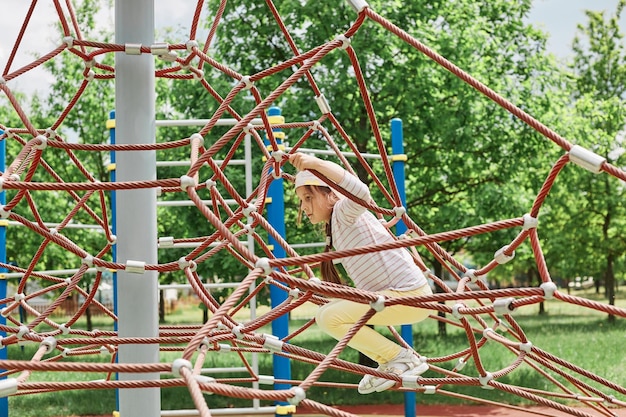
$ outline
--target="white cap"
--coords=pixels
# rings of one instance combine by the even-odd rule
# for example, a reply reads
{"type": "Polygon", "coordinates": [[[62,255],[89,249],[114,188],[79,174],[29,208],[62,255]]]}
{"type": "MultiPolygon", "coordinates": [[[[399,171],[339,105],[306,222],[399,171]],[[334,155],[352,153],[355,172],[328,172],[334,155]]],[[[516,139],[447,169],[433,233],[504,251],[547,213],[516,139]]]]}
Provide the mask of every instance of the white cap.
{"type": "Polygon", "coordinates": [[[307,185],[329,187],[331,187],[310,171],[308,170],[304,170],[298,172],[295,177],[295,188],[307,185]]]}

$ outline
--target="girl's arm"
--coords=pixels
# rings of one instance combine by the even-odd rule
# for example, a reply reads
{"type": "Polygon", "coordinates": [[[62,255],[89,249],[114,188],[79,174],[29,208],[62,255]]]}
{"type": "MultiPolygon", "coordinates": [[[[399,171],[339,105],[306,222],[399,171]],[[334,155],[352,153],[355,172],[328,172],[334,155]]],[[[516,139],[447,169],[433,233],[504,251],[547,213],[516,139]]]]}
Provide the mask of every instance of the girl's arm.
{"type": "Polygon", "coordinates": [[[322,160],[314,156],[302,153],[295,153],[289,156],[289,161],[298,171],[307,170],[314,170],[325,176],[327,178],[337,184],[341,182],[346,174],[346,170],[339,165],[333,162],[325,160],[322,160]]]}

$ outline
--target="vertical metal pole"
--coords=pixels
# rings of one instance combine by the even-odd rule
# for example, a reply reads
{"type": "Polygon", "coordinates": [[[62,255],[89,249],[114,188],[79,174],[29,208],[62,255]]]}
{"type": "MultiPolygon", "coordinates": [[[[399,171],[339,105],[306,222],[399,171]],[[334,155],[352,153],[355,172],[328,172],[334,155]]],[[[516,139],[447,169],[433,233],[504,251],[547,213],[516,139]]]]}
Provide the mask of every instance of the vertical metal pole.
{"type": "MultiPolygon", "coordinates": [[[[406,155],[404,154],[403,135],[403,129],[402,120],[398,118],[393,118],[390,123],[391,131],[392,155],[392,168],[402,205],[406,207],[405,174],[406,155]]],[[[416,397],[415,392],[407,392],[404,394],[405,414],[406,417],[412,417],[416,416],[416,397]]],[[[401,325],[401,335],[408,345],[412,347],[413,343],[412,325],[401,325]]],[[[406,232],[407,228],[403,221],[399,221],[396,225],[396,234],[400,235],[406,232]]]]}
{"type": "MultiPolygon", "coordinates": [[[[115,65],[116,79],[115,89],[116,131],[116,144],[154,143],[156,134],[155,105],[154,57],[150,54],[135,54],[117,52],[115,65]]],[[[129,262],[151,264],[157,264],[156,189],[151,189],[117,190],[116,198],[117,263],[129,262]]],[[[158,271],[135,273],[122,270],[117,272],[117,289],[118,333],[120,338],[157,338],[159,329],[158,316],[158,271]]],[[[115,40],[117,44],[151,46],[154,42],[154,0],[115,1],[115,40]]],[[[116,176],[118,182],[156,180],[156,151],[143,151],[138,152],[118,152],[116,156],[116,176]]],[[[125,388],[118,391],[120,417],[132,417],[137,416],[160,417],[160,390],[155,388],[129,389],[125,388]]],[[[119,347],[118,361],[122,364],[159,362],[159,344],[124,344],[119,347]]],[[[121,373],[117,376],[123,381],[134,380],[159,380],[159,372],[140,374],[121,373]]]]}
{"type": "MultiPolygon", "coordinates": [[[[245,195],[250,196],[253,190],[252,179],[252,154],[251,135],[246,133],[244,140],[244,155],[245,185],[245,195]]],[[[255,295],[250,301],[250,318],[257,318],[257,299],[255,295]]],[[[252,353],[251,361],[253,370],[258,374],[259,366],[259,358],[257,353],[252,353]]],[[[255,241],[252,234],[248,234],[247,241],[248,248],[253,254],[255,249],[255,241]]],[[[261,405],[260,399],[256,398],[252,399],[253,408],[259,408],[261,405]]],[[[259,383],[254,381],[252,385],[254,389],[259,389],[259,383]]],[[[250,288],[251,293],[254,289],[254,282],[250,288]]]]}
{"type": "MultiPolygon", "coordinates": [[[[273,180],[268,191],[269,203],[266,205],[268,214],[268,221],[274,228],[279,235],[285,238],[286,234],[284,204],[284,189],[283,178],[273,180]]],[[[274,377],[280,379],[291,379],[290,359],[281,356],[273,355],[273,369],[274,377]]],[[[287,336],[289,332],[288,325],[289,318],[286,314],[272,321],[272,334],[282,339],[287,336]]],[[[283,291],[272,285],[270,289],[271,307],[274,308],[287,299],[287,294],[283,291]]],[[[268,115],[271,123],[275,124],[284,121],[279,107],[272,107],[268,109],[268,115]]],[[[273,246],[272,253],[278,258],[284,258],[286,253],[283,247],[279,245],[270,235],[268,243],[273,246]]],[[[284,132],[277,130],[273,134],[280,145],[284,137],[284,132]]],[[[289,389],[291,384],[275,384],[275,389],[289,389]]],[[[267,146],[270,141],[266,141],[267,146]]]]}
{"type": "MultiPolygon", "coordinates": [[[[0,222],[0,262],[6,263],[7,259],[6,252],[6,229],[8,225],[8,220],[2,219],[0,222]]],[[[5,268],[0,268],[0,299],[5,299],[7,296],[7,281],[4,274],[9,271],[5,268]]],[[[5,172],[6,146],[6,139],[1,141],[0,142],[0,171],[5,172]]],[[[0,417],[8,417],[8,397],[5,396],[0,399],[0,417]]],[[[6,360],[8,357],[7,348],[3,346],[0,350],[0,360],[6,360]]],[[[0,191],[0,204],[4,205],[6,202],[6,196],[5,191],[0,191]]],[[[0,315],[0,325],[6,325],[6,317],[0,315]]],[[[0,337],[6,337],[6,332],[0,332],[0,337]]],[[[5,132],[0,129],[0,136],[5,132]]],[[[1,378],[6,380],[6,376],[1,378]]]]}

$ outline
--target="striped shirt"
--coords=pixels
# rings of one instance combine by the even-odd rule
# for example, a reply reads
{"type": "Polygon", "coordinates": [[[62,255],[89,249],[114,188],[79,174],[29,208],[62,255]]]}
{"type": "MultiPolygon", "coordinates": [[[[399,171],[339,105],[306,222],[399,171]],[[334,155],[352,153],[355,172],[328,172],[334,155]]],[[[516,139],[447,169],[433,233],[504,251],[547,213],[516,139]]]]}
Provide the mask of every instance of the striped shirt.
{"type": "MultiPolygon", "coordinates": [[[[359,255],[341,258],[340,261],[357,288],[369,291],[379,291],[388,289],[405,291],[419,288],[427,283],[425,276],[415,263],[409,251],[403,248],[372,252],[365,255],[359,255]]],[[[342,198],[335,204],[332,216],[332,240],[335,250],[350,249],[394,241],[394,237],[390,233],[378,219],[364,207],[346,198],[342,198]]],[[[354,175],[346,173],[343,179],[338,185],[355,196],[365,201],[371,200],[369,189],[354,175]]]]}

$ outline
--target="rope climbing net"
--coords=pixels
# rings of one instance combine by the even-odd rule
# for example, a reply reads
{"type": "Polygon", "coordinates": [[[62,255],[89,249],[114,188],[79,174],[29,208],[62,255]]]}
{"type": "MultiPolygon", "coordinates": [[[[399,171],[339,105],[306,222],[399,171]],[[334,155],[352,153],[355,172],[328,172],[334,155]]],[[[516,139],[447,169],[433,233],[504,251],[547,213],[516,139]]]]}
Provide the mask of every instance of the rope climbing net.
{"type": "MultiPolygon", "coordinates": [[[[318,385],[355,390],[355,385],[319,381],[323,373],[330,368],[356,374],[368,373],[398,381],[395,390],[444,395],[482,402],[488,401],[458,394],[444,387],[475,386],[499,390],[579,417],[592,415],[560,400],[582,403],[598,415],[612,415],[611,407],[625,407],[625,388],[533,345],[511,313],[518,308],[552,299],[625,318],[626,310],[564,293],[552,282],[539,240],[537,217],[545,199],[564,166],[570,163],[626,182],[626,173],[593,152],[572,144],[374,11],[362,0],[350,0],[356,19],[346,32],[306,52],[298,51],[275,6],[268,0],[268,9],[292,50],[293,56],[258,74],[242,75],[207,54],[227,3],[222,0],[203,44],[196,39],[204,0],[197,1],[188,36],[182,43],[149,45],[104,43],[82,38],[72,4],[53,0],[64,39],[56,48],[16,70],[11,66],[26,31],[21,31],[0,79],[0,90],[22,124],[14,127],[0,123],[1,140],[19,145],[19,152],[7,156],[8,165],[0,178],[0,188],[12,196],[0,209],[1,220],[20,224],[26,234],[38,236],[41,243],[28,266],[0,265],[21,276],[15,293],[0,301],[4,318],[2,348],[28,342],[40,344],[31,361],[0,360],[6,379],[0,383],[4,396],[67,390],[186,386],[201,417],[212,415],[202,393],[304,405],[320,413],[335,416],[352,415],[306,397],[309,388],[318,385]],[[513,114],[565,151],[554,164],[529,211],[523,216],[431,235],[422,230],[402,208],[401,199],[364,75],[350,40],[367,21],[379,25],[513,114]],[[390,244],[302,256],[263,217],[270,185],[278,178],[293,180],[284,169],[287,154],[304,148],[312,134],[321,135],[340,162],[351,169],[341,149],[350,149],[387,201],[384,205],[367,204],[390,227],[401,219],[409,230],[390,244]],[[117,145],[65,140],[58,132],[89,84],[116,77],[116,69],[95,58],[113,54],[150,55],[169,64],[155,72],[155,77],[194,82],[220,104],[199,131],[188,137],[157,144],[117,145]],[[209,320],[196,326],[162,326],[158,338],[120,338],[116,331],[84,331],[73,327],[89,308],[99,310],[116,322],[116,314],[96,298],[105,271],[141,271],[182,272],[195,293],[210,312],[209,320]],[[420,378],[401,378],[338,358],[352,336],[376,310],[401,303],[449,314],[451,319],[433,314],[430,319],[443,321],[466,331],[468,346],[444,356],[426,358],[431,371],[420,378]],[[195,243],[195,247],[177,261],[154,264],[112,262],[116,238],[112,231],[106,192],[156,187],[163,193],[177,193],[189,201],[214,230],[210,235],[163,238],[159,244],[195,243]],[[409,248],[419,266],[445,291],[430,296],[380,299],[376,294],[319,281],[313,272],[321,261],[399,247],[409,248]],[[350,59],[384,169],[384,180],[379,179],[332,111],[310,71],[323,57],[342,50],[350,59]],[[371,305],[371,311],[325,355],[298,345],[297,336],[311,327],[312,321],[281,340],[261,332],[263,327],[307,302],[320,305],[330,298],[344,298],[371,305]],[[11,86],[11,82],[63,54],[73,54],[84,61],[84,79],[74,96],[51,126],[36,126],[11,86]],[[78,155],[183,149],[190,147],[191,164],[185,176],[144,181],[100,182],[89,172],[78,155]],[[519,230],[516,237],[496,250],[493,260],[480,269],[470,270],[439,246],[441,242],[505,230],[519,230]],[[514,258],[515,250],[529,241],[542,282],[538,287],[489,289],[480,278],[514,258]],[[290,389],[260,389],[244,385],[269,379],[254,372],[245,356],[246,352],[277,355],[314,365],[313,371],[303,380],[274,380],[270,382],[289,384],[290,389]],[[251,271],[224,301],[219,301],[206,289],[195,268],[218,253],[227,253],[251,271]],[[274,124],[265,112],[282,94],[305,80],[322,115],[314,121],[274,124]],[[250,135],[264,161],[257,186],[248,196],[238,192],[224,172],[246,135],[250,135]],[[128,344],[157,344],[181,352],[181,358],[170,363],[127,364],[114,361],[118,346],[128,344]],[[219,351],[235,352],[250,374],[244,378],[216,378],[199,375],[207,356],[219,351]],[[233,317],[258,293],[271,285],[287,294],[286,301],[260,316],[241,324],[233,317]],[[75,256],[77,270],[65,278],[41,270],[47,248],[55,246],[75,256]],[[545,391],[502,383],[502,377],[527,364],[557,390],[545,391]],[[102,234],[95,247],[83,247],[64,233],[77,218],[88,218],[102,234]],[[68,382],[29,382],[31,372],[78,371],[107,376],[103,379],[68,382]],[[51,213],[41,212],[36,203],[42,192],[71,202],[71,209],[53,227],[47,222],[51,213]],[[66,182],[60,169],[47,163],[46,154],[56,149],[66,153],[85,178],[82,182],[66,182]],[[511,362],[501,369],[487,369],[481,349],[488,341],[502,345],[511,353],[511,362]],[[455,289],[448,286],[423,263],[417,249],[427,251],[459,279],[455,289]],[[234,87],[223,99],[202,75],[207,66],[234,80],[234,87]],[[255,86],[258,81],[287,69],[294,72],[265,97],[255,86]],[[118,381],[113,376],[117,373],[172,372],[174,379],[118,381]],[[85,299],[64,323],[55,322],[55,313],[76,293],[85,299]],[[233,106],[236,95],[247,90],[254,100],[254,108],[241,114],[233,106]],[[292,132],[304,131],[288,151],[280,145],[275,129],[292,132]],[[66,357],[111,353],[111,362],[69,362],[66,357]],[[284,258],[275,258],[261,236],[270,235],[287,252],[284,258]],[[220,137],[210,137],[224,115],[236,120],[220,137]],[[42,312],[33,307],[34,300],[45,295],[54,300],[42,312]],[[241,240],[251,236],[266,256],[259,257],[241,240]],[[39,183],[31,180],[36,172],[45,171],[51,180],[39,183]],[[16,313],[21,307],[30,318],[22,322],[16,313]],[[476,377],[462,372],[471,361],[476,377]],[[220,163],[215,159],[219,152],[226,156],[220,163]],[[232,210],[226,200],[236,201],[232,210]],[[26,294],[26,287],[38,289],[26,294]],[[206,197],[216,204],[206,205],[206,197]],[[95,270],[95,280],[87,276],[95,270]]],[[[23,29],[29,25],[30,11],[24,19],[23,29]]]]}

